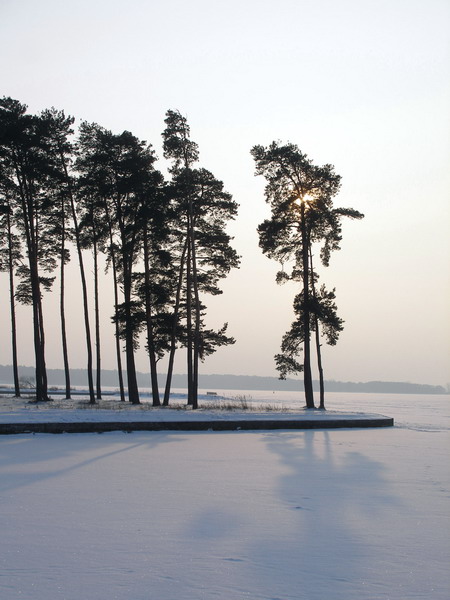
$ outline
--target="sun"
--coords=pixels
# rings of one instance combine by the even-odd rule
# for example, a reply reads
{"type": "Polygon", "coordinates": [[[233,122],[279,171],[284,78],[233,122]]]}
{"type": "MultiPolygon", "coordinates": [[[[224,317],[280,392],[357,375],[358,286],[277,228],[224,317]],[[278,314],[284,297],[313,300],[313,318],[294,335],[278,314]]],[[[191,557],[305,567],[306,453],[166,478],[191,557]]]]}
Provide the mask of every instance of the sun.
{"type": "Polygon", "coordinates": [[[309,204],[315,200],[314,196],[308,193],[306,193],[301,196],[297,197],[294,201],[294,203],[301,207],[302,203],[309,204]]]}

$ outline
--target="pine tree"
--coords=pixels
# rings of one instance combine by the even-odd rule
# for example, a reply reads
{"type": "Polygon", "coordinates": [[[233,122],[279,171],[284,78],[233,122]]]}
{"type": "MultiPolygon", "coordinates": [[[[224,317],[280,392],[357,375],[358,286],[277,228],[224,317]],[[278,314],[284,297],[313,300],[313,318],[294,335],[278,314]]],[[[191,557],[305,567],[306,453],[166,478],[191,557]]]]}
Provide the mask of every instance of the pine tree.
{"type": "Polygon", "coordinates": [[[14,384],[15,396],[19,398],[21,394],[18,370],[18,359],[17,336],[15,301],[15,282],[14,273],[15,269],[21,262],[23,258],[20,240],[19,236],[13,231],[13,224],[14,218],[7,189],[0,189],[0,240],[2,244],[0,247],[0,271],[4,271],[8,272],[9,282],[9,297],[11,321],[11,335],[13,378],[14,384]]]}
{"type": "Polygon", "coordinates": [[[291,274],[284,277],[301,282],[302,290],[294,299],[294,312],[299,316],[282,342],[282,354],[276,356],[276,364],[281,373],[303,370],[306,408],[315,408],[311,369],[311,352],[310,339],[316,323],[313,310],[314,302],[314,275],[310,262],[311,246],[318,241],[323,244],[321,256],[323,264],[328,264],[331,251],[338,249],[341,238],[340,217],[363,218],[361,214],[352,209],[333,209],[333,198],[340,190],[340,176],[335,173],[333,165],[316,166],[296,145],[273,142],[269,147],[256,146],[250,151],[256,163],[256,175],[263,175],[267,181],[265,191],[266,201],[271,205],[272,215],[258,227],[261,248],[264,253],[283,264],[290,261],[293,265],[291,274]],[[301,367],[295,357],[299,354],[300,346],[303,346],[303,363],[301,367]]]}
{"type": "Polygon", "coordinates": [[[54,179],[54,167],[48,142],[49,132],[47,120],[41,116],[27,114],[27,107],[16,100],[4,97],[0,102],[0,151],[2,187],[8,189],[15,221],[14,225],[23,240],[28,264],[20,265],[17,270],[20,281],[16,293],[16,298],[23,303],[31,305],[33,314],[33,330],[35,357],[36,383],[36,401],[48,401],[48,391],[45,356],[45,330],[43,320],[42,291],[51,289],[54,278],[49,275],[55,270],[56,265],[54,241],[50,233],[50,225],[53,219],[53,197],[51,192],[54,179]]]}
{"type": "Polygon", "coordinates": [[[80,129],[79,154],[76,165],[80,175],[80,194],[94,197],[102,207],[105,221],[109,226],[111,259],[114,263],[114,269],[123,292],[122,302],[117,304],[114,317],[120,337],[124,339],[127,371],[129,401],[136,404],[140,402],[135,363],[135,351],[138,346],[138,337],[142,327],[141,309],[140,303],[135,294],[134,278],[135,266],[140,254],[142,235],[142,224],[140,220],[141,208],[145,202],[152,184],[156,182],[153,165],[155,158],[152,148],[126,131],[117,136],[95,124],[83,123],[80,129]]]}
{"type": "Polygon", "coordinates": [[[218,332],[207,332],[204,328],[205,307],[200,298],[201,293],[221,294],[218,283],[231,269],[239,265],[239,257],[230,245],[231,237],[225,232],[226,223],[237,215],[237,205],[223,188],[223,183],[205,169],[195,167],[199,157],[198,145],[190,139],[190,129],[186,119],[177,111],[169,110],[166,115],[166,128],[163,133],[164,147],[164,156],[173,161],[170,171],[172,175],[171,190],[175,217],[173,228],[179,270],[174,310],[173,333],[164,403],[168,403],[168,399],[177,331],[183,336],[181,340],[187,349],[188,402],[194,408],[198,408],[198,381],[199,363],[206,355],[206,348],[210,351],[221,345],[234,343],[234,339],[225,335],[226,325],[218,332]],[[179,327],[184,304],[185,329],[179,327]]]}

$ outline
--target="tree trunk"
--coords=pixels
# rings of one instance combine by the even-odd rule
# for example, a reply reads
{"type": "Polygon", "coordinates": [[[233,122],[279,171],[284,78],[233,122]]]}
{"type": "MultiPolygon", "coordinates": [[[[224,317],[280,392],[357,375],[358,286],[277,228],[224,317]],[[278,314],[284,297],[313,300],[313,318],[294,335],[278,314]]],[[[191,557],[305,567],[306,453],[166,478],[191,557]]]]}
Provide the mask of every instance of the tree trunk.
{"type": "MultiPolygon", "coordinates": [[[[65,215],[64,204],[62,207],[62,237],[61,246],[60,269],[60,314],[61,326],[62,346],[65,381],[66,398],[71,399],[71,391],[70,374],[68,354],[66,325],[65,314],[65,215]]],[[[61,202],[64,203],[64,198],[61,202]]]]}
{"type": "Polygon", "coordinates": [[[15,394],[16,398],[21,396],[18,370],[17,347],[17,334],[16,325],[15,302],[15,295],[12,269],[10,269],[10,301],[11,323],[12,352],[13,371],[13,375],[15,394]]]}
{"type": "MultiPolygon", "coordinates": [[[[12,288],[10,284],[10,296],[11,318],[11,326],[12,348],[13,375],[15,394],[16,398],[21,396],[18,369],[17,346],[17,333],[16,324],[15,303],[15,299],[14,284],[12,281],[12,288]]],[[[10,274],[10,279],[13,280],[13,274],[11,269],[10,274]]]]}
{"type": "MultiPolygon", "coordinates": [[[[82,286],[83,301],[83,305],[85,328],[85,332],[87,352],[87,370],[90,404],[95,404],[95,398],[93,378],[93,363],[92,348],[90,326],[88,308],[88,297],[86,279],[83,259],[78,230],[78,223],[75,227],[76,235],[76,242],[82,286]]],[[[73,217],[76,223],[76,214],[74,205],[72,200],[72,209],[73,217]]]]}
{"type": "Polygon", "coordinates": [[[48,399],[48,384],[45,359],[45,334],[42,303],[42,295],[40,285],[38,256],[39,238],[39,219],[37,214],[36,216],[34,224],[35,237],[34,235],[35,245],[34,261],[35,269],[32,275],[36,283],[35,292],[39,329],[40,351],[41,384],[42,386],[42,400],[47,401],[48,399]]]}
{"type": "Polygon", "coordinates": [[[123,249],[124,255],[122,256],[123,274],[124,301],[125,315],[125,347],[127,370],[128,394],[129,403],[136,404],[140,403],[136,372],[134,350],[134,332],[132,323],[131,304],[131,290],[132,284],[131,269],[129,266],[130,258],[125,255],[125,249],[123,249]]]}
{"type": "Polygon", "coordinates": [[[40,299],[40,288],[37,268],[33,254],[30,254],[30,273],[32,293],[33,313],[33,324],[34,344],[35,356],[36,402],[47,401],[47,395],[45,382],[46,378],[44,375],[45,367],[45,363],[43,359],[43,349],[41,337],[42,326],[41,322],[40,299]]]}
{"type": "Polygon", "coordinates": [[[147,226],[145,223],[144,228],[144,237],[143,241],[144,257],[145,289],[146,322],[147,332],[147,345],[149,357],[152,394],[153,406],[161,406],[158,383],[157,363],[154,342],[151,301],[150,286],[149,254],[148,247],[148,235],[147,226]]]}
{"type": "MultiPolygon", "coordinates": [[[[315,338],[317,357],[319,377],[320,397],[320,402],[319,407],[321,410],[325,410],[325,401],[324,382],[324,378],[321,354],[320,333],[319,324],[319,320],[316,312],[314,313],[315,333],[315,338]]],[[[317,300],[315,288],[312,251],[310,247],[309,253],[310,257],[311,278],[312,284],[311,286],[313,297],[316,302],[317,307],[317,300]]]]}
{"type": "Polygon", "coordinates": [[[188,232],[187,268],[187,273],[186,277],[187,283],[186,297],[187,301],[186,303],[187,317],[187,376],[188,398],[188,405],[193,405],[194,401],[193,380],[193,354],[192,317],[192,278],[191,274],[192,264],[190,236],[188,232]]]}
{"type": "Polygon", "coordinates": [[[42,381],[43,395],[43,400],[49,400],[48,395],[48,383],[46,367],[45,354],[45,332],[43,316],[42,299],[39,295],[39,302],[38,306],[39,318],[40,340],[41,348],[42,381]]]}
{"type": "Polygon", "coordinates": [[[95,397],[93,380],[92,351],[92,347],[90,325],[88,307],[88,297],[86,280],[83,257],[82,253],[80,235],[77,216],[76,212],[75,201],[70,178],[64,156],[60,148],[60,157],[66,180],[69,196],[75,235],[76,245],[82,286],[83,304],[86,343],[87,351],[87,372],[90,404],[95,404],[95,397]]]}
{"type": "MultiPolygon", "coordinates": [[[[125,400],[125,394],[123,378],[121,354],[120,339],[119,329],[119,325],[117,317],[118,297],[118,291],[117,270],[116,265],[115,254],[113,249],[111,249],[111,258],[113,273],[114,296],[115,324],[115,332],[116,350],[117,366],[119,382],[120,397],[122,402],[126,401],[125,400]]],[[[112,239],[110,236],[111,242],[111,248],[112,246],[112,239]]]]}
{"type": "Polygon", "coordinates": [[[94,301],[95,323],[95,332],[96,354],[96,396],[99,401],[102,397],[101,386],[101,355],[100,332],[99,303],[98,268],[98,255],[96,233],[94,230],[93,235],[93,248],[94,270],[94,301]]]}
{"type": "Polygon", "coordinates": [[[42,372],[41,349],[39,327],[38,311],[38,307],[33,303],[33,330],[34,340],[35,362],[35,383],[36,401],[40,402],[44,400],[42,379],[42,372]]]}
{"type": "Polygon", "coordinates": [[[318,367],[319,375],[320,397],[320,401],[319,408],[325,411],[324,379],[322,363],[321,354],[320,333],[319,328],[319,324],[317,316],[315,316],[315,329],[316,327],[315,335],[317,355],[318,367]]]}
{"type": "Polygon", "coordinates": [[[307,232],[305,204],[302,201],[301,208],[301,224],[302,246],[303,285],[304,299],[303,321],[304,329],[304,383],[306,406],[309,410],[315,408],[312,380],[311,367],[310,344],[310,321],[309,298],[309,237],[307,232]]]}
{"type": "Polygon", "coordinates": [[[193,345],[194,349],[193,356],[193,408],[198,409],[198,375],[199,365],[200,343],[200,303],[198,290],[197,269],[196,259],[195,236],[194,229],[192,225],[191,237],[192,253],[192,264],[193,286],[195,305],[195,325],[193,345]]]}
{"type": "Polygon", "coordinates": [[[130,403],[135,404],[140,404],[139,392],[138,388],[134,354],[133,340],[127,333],[126,342],[126,359],[127,371],[128,393],[128,398],[130,403]]]}
{"type": "Polygon", "coordinates": [[[8,249],[9,273],[10,311],[11,315],[11,329],[12,351],[13,375],[15,394],[16,398],[21,396],[18,370],[17,347],[17,333],[16,324],[15,301],[14,270],[14,260],[12,242],[12,233],[10,213],[8,210],[7,215],[8,249]]]}
{"type": "Polygon", "coordinates": [[[40,288],[38,264],[38,245],[37,226],[32,194],[31,187],[23,175],[19,164],[15,162],[15,168],[18,181],[23,221],[25,232],[30,278],[31,293],[32,299],[34,350],[35,354],[36,400],[38,402],[47,400],[47,392],[45,388],[44,381],[47,377],[44,377],[45,363],[42,353],[40,318],[39,308],[41,295],[40,288]]]}
{"type": "Polygon", "coordinates": [[[150,321],[148,332],[148,345],[149,359],[151,380],[152,398],[152,405],[156,407],[157,406],[161,406],[158,383],[157,362],[152,336],[152,326],[150,321]]]}
{"type": "Polygon", "coordinates": [[[165,389],[163,404],[165,406],[169,406],[170,393],[176,347],[176,334],[178,322],[183,278],[187,247],[187,241],[186,239],[180,259],[180,265],[174,310],[174,315],[171,337],[171,342],[165,389]]]}

